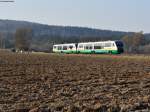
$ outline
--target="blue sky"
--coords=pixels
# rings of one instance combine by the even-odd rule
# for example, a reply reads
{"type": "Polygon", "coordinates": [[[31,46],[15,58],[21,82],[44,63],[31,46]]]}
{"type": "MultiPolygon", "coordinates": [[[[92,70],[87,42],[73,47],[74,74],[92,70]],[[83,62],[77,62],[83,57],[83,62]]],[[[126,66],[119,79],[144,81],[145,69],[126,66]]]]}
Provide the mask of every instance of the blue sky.
{"type": "Polygon", "coordinates": [[[35,22],[52,25],[77,26],[90,27],[94,28],[103,29],[117,30],[122,31],[134,31],[138,32],[139,31],[150,32],[150,0],[15,0],[15,2],[13,3],[0,3],[0,19],[4,19],[23,20],[35,22]]]}

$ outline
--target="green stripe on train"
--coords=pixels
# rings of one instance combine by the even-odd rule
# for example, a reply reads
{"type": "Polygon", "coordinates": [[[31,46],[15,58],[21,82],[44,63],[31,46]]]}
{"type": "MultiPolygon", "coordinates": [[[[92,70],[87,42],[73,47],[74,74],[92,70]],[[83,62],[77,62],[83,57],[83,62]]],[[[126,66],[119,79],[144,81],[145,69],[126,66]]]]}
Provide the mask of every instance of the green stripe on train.
{"type": "Polygon", "coordinates": [[[76,50],[63,50],[60,52],[65,53],[69,53],[67,54],[76,53],[76,50]]]}
{"type": "Polygon", "coordinates": [[[118,54],[120,53],[116,50],[79,50],[78,53],[89,54],[108,54],[106,53],[114,54],[118,54]]]}
{"type": "Polygon", "coordinates": [[[65,53],[70,54],[75,53],[88,54],[109,54],[107,53],[114,54],[119,54],[121,53],[117,51],[119,50],[77,50],[79,51],[73,50],[62,50],[60,51],[54,51],[57,53],[65,53]]]}

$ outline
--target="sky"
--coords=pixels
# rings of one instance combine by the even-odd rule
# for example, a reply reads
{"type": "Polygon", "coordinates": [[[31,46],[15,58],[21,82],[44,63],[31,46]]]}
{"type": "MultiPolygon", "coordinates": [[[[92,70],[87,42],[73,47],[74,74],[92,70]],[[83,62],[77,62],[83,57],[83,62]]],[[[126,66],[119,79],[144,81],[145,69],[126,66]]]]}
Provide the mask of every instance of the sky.
{"type": "Polygon", "coordinates": [[[144,33],[150,33],[150,0],[15,0],[15,2],[13,3],[4,3],[0,2],[0,19],[22,20],[41,23],[44,24],[54,25],[73,26],[78,26],[94,28],[101,29],[107,29],[116,31],[133,31],[135,32],[144,31],[144,33]]]}

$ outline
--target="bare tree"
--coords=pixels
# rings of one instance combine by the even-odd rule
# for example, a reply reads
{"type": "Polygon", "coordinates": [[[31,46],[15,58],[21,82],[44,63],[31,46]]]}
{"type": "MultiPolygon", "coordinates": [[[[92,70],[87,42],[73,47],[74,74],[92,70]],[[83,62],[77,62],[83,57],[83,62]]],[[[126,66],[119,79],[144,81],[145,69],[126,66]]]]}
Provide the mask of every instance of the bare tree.
{"type": "Polygon", "coordinates": [[[5,41],[4,34],[0,32],[0,48],[3,49],[5,48],[5,41]]]}
{"type": "Polygon", "coordinates": [[[131,51],[132,47],[131,49],[132,43],[132,38],[130,36],[126,35],[122,38],[123,43],[124,41],[125,47],[125,52],[131,52],[131,51]]]}
{"type": "Polygon", "coordinates": [[[146,43],[143,32],[137,32],[139,33],[134,33],[134,34],[129,36],[129,35],[124,36],[122,39],[125,45],[126,52],[131,53],[139,53],[140,51],[141,46],[145,45],[146,43]]]}
{"type": "Polygon", "coordinates": [[[17,29],[15,35],[15,48],[18,50],[28,51],[30,47],[30,43],[32,36],[32,30],[28,28],[19,28],[21,29],[17,29]]]}
{"type": "Polygon", "coordinates": [[[133,35],[132,42],[132,46],[133,52],[138,53],[139,52],[139,48],[145,44],[145,40],[144,37],[143,32],[138,32],[140,33],[136,33],[133,35]]]}

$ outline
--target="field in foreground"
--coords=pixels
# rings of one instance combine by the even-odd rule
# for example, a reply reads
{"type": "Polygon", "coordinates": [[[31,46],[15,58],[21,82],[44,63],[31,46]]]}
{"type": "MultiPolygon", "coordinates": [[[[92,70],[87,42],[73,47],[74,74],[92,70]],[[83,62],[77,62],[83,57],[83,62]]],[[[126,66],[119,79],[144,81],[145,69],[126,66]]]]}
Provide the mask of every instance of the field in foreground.
{"type": "Polygon", "coordinates": [[[77,112],[75,111],[91,112],[95,111],[104,112],[116,112],[123,111],[121,112],[140,110],[150,111],[150,56],[131,56],[97,55],[65,55],[43,54],[21,54],[1,53],[0,56],[0,111],[4,112],[6,111],[29,112],[39,112],[60,111],[77,112]]]}

